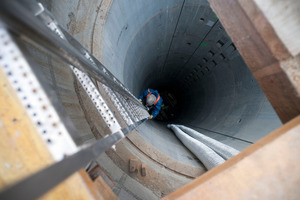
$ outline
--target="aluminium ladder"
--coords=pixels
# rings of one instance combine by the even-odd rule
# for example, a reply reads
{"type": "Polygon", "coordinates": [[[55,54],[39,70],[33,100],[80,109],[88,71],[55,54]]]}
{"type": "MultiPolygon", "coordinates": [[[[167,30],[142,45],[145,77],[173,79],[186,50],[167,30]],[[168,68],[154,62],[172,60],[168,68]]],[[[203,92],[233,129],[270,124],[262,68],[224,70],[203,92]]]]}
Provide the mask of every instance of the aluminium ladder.
{"type": "Polygon", "coordinates": [[[104,151],[112,147],[119,141],[126,137],[133,129],[148,119],[149,115],[145,108],[116,77],[112,74],[74,38],[57,23],[51,13],[45,9],[43,5],[32,0],[13,1],[3,0],[0,4],[0,66],[6,74],[9,81],[26,110],[52,155],[57,162],[51,166],[42,170],[1,192],[0,199],[33,199],[37,198],[81,168],[104,151]],[[83,145],[74,126],[68,116],[64,113],[59,98],[53,98],[54,92],[43,78],[43,74],[37,64],[28,59],[31,55],[25,47],[25,43],[45,49],[50,54],[55,56],[67,64],[71,69],[109,129],[111,133],[93,144],[83,145]],[[122,127],[113,113],[111,106],[119,112],[126,125],[122,127]],[[60,138],[53,134],[53,124],[55,124],[55,130],[59,130],[60,138]],[[108,96],[114,105],[109,105],[102,96],[108,96]],[[103,88],[106,94],[101,93],[97,85],[98,83],[103,88]],[[47,104],[47,112],[41,108],[47,104]],[[52,116],[51,124],[47,116],[52,116]],[[43,180],[48,180],[43,184],[38,184],[43,180]],[[43,104],[38,99],[44,99],[43,104]]]}

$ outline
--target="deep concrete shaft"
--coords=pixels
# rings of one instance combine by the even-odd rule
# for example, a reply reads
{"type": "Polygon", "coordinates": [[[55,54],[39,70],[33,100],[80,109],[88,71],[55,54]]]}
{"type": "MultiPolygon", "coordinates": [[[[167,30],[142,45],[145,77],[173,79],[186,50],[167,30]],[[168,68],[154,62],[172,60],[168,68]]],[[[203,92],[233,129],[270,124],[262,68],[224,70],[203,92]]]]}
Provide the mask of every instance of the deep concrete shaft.
{"type": "MultiPolygon", "coordinates": [[[[281,124],[277,116],[234,45],[206,0],[187,0],[151,1],[99,0],[93,2],[79,1],[45,2],[59,22],[66,28],[86,47],[117,77],[137,96],[145,89],[149,87],[172,94],[173,103],[177,102],[172,108],[178,111],[173,119],[176,123],[180,123],[193,128],[206,135],[241,150],[248,146],[270,132],[281,124]]],[[[151,120],[139,127],[138,132],[146,141],[163,153],[179,161],[192,165],[198,165],[190,153],[166,127],[166,122],[151,120]]]]}
{"type": "MultiPolygon", "coordinates": [[[[176,107],[179,111],[174,121],[189,126],[211,137],[241,150],[258,140],[281,124],[277,116],[234,45],[210,7],[207,1],[178,0],[176,1],[136,2],[120,1],[113,1],[105,23],[102,39],[102,61],[117,77],[121,79],[137,97],[140,92],[148,87],[155,88],[161,91],[167,90],[175,96],[177,102],[176,107]]],[[[150,121],[138,128],[140,134],[150,143],[164,153],[182,161],[187,161],[183,153],[175,152],[179,149],[173,147],[180,144],[172,134],[165,128],[165,123],[150,121]]],[[[93,52],[98,51],[94,47],[93,52]]]]}
{"type": "MultiPolygon", "coordinates": [[[[270,132],[281,124],[276,114],[249,70],[206,0],[155,0],[147,1],[125,0],[66,0],[62,1],[40,0],[53,14],[60,24],[66,29],[85,47],[97,58],[137,96],[145,89],[149,87],[159,90],[163,96],[165,104],[172,109],[164,111],[172,121],[149,120],[117,145],[117,151],[108,151],[99,157],[98,161],[110,177],[116,184],[112,189],[122,200],[129,190],[132,195],[129,199],[133,199],[137,196],[141,199],[158,199],[177,189],[205,172],[205,168],[197,159],[177,138],[165,125],[169,122],[183,124],[219,141],[240,150],[245,148],[270,132]],[[147,176],[143,177],[138,173],[129,173],[128,161],[132,158],[136,158],[140,164],[144,163],[147,167],[147,176]]],[[[81,139],[87,143],[91,143],[109,133],[105,123],[72,73],[68,65],[46,54],[41,54],[36,49],[31,49],[49,82],[54,88],[63,104],[65,110],[70,117],[79,134],[81,139]]]]}

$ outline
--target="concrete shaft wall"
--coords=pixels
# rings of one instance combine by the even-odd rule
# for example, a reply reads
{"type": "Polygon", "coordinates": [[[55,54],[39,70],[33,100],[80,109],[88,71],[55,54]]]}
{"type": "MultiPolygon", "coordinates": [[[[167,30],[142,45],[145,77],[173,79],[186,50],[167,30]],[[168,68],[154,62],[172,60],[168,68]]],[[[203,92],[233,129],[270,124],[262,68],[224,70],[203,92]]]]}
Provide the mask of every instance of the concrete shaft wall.
{"type": "MultiPolygon", "coordinates": [[[[41,1],[53,14],[59,23],[71,33],[77,39],[138,97],[140,92],[149,87],[158,89],[165,88],[173,92],[180,102],[177,106],[179,111],[173,122],[180,123],[193,128],[219,141],[241,150],[263,137],[281,124],[273,109],[217,18],[205,0],[154,0],[148,1],[126,0],[96,0],[92,1],[82,0],[73,1],[69,0],[59,1],[43,0],[41,1]]],[[[76,82],[68,69],[64,74],[54,69],[49,76],[59,92],[66,110],[76,126],[83,134],[83,140],[94,140],[93,136],[105,131],[96,123],[96,115],[85,96],[79,95],[80,87],[76,89],[76,82]]],[[[149,120],[137,129],[137,132],[148,145],[153,147],[159,152],[181,163],[195,167],[202,168],[202,166],[195,158],[181,143],[172,132],[166,128],[166,123],[153,120],[149,120]]],[[[187,180],[169,187],[166,191],[177,188],[187,180]]],[[[156,157],[150,155],[152,160],[156,157]]],[[[160,196],[166,193],[162,192],[160,196]]]]}
{"type": "MultiPolygon", "coordinates": [[[[181,101],[180,110],[176,123],[181,123],[194,128],[214,138],[241,150],[270,132],[281,124],[276,114],[257,83],[214,13],[209,6],[207,1],[180,0],[172,1],[148,1],[142,2],[117,0],[112,2],[103,28],[101,53],[97,48],[93,48],[93,52],[101,54],[102,62],[136,95],[148,87],[175,89],[181,101]]],[[[172,140],[172,136],[165,133],[167,131],[158,123],[147,122],[138,131],[154,145],[163,141],[172,140]],[[155,130],[155,135],[160,135],[161,140],[151,139],[148,134],[150,130],[155,130]]],[[[164,150],[157,145],[158,149],[164,150]]],[[[169,149],[164,152],[173,151],[169,149]]]]}

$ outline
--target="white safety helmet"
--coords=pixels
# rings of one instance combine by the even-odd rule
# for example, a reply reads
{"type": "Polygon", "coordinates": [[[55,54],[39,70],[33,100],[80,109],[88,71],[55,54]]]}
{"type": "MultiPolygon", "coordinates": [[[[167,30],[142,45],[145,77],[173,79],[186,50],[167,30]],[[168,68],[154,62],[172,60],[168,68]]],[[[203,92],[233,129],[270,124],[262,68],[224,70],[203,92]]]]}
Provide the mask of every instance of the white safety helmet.
{"type": "Polygon", "coordinates": [[[146,100],[146,104],[147,106],[151,106],[155,103],[156,99],[156,96],[154,94],[150,94],[147,98],[146,100]]]}

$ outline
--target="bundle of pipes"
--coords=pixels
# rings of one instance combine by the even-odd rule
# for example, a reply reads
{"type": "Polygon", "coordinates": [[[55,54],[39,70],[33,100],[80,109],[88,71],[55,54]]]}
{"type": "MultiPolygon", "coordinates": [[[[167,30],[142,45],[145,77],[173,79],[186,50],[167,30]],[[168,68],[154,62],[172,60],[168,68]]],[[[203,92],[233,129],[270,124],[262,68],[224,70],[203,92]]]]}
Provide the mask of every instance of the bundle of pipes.
{"type": "Polygon", "coordinates": [[[229,146],[217,141],[202,134],[190,128],[180,125],[168,124],[168,128],[172,129],[176,135],[187,148],[203,163],[205,167],[209,170],[216,166],[221,164],[233,156],[238,154],[239,151],[229,146]]]}

